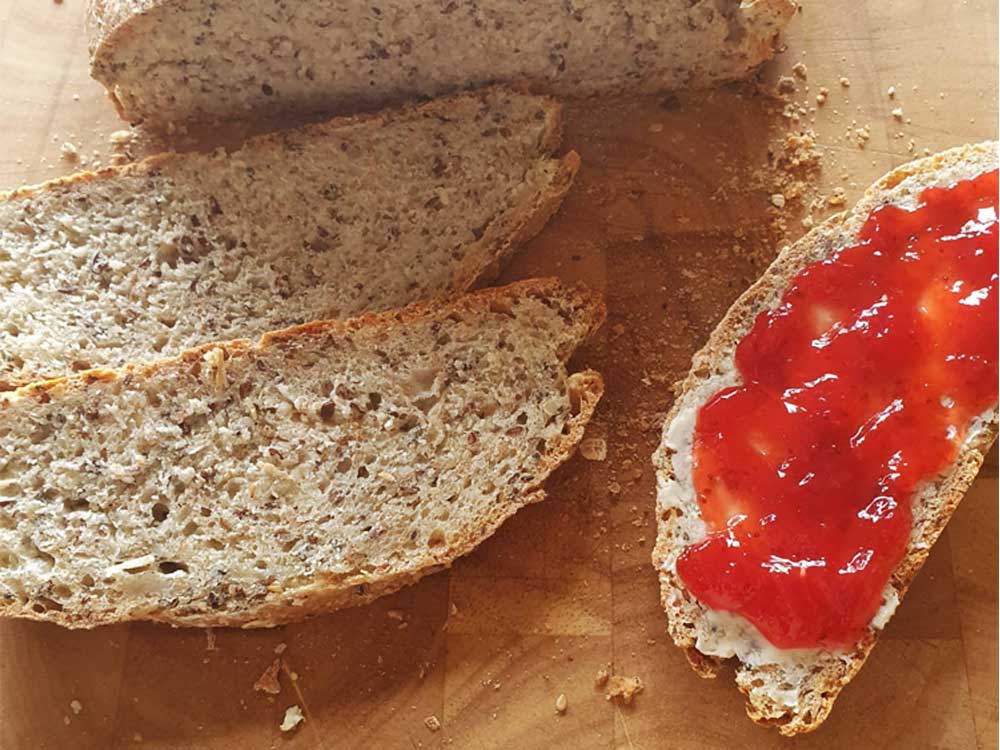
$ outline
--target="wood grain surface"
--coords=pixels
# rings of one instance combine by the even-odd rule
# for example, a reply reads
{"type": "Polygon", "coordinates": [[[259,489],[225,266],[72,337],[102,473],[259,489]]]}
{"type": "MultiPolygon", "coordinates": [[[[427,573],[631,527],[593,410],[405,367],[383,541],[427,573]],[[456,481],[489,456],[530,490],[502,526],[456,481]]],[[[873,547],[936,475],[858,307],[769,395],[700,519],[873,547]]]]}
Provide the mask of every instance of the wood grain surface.
{"type": "MultiPolygon", "coordinates": [[[[455,568],[370,606],[271,631],[177,630],[142,624],[75,632],[31,622],[0,622],[0,749],[89,748],[514,748],[521,749],[882,748],[982,750],[997,748],[997,460],[991,456],[861,675],[846,689],[829,721],[814,735],[787,741],[747,720],[730,674],[714,681],[699,680],[667,638],[649,557],[654,536],[651,455],[674,382],[726,308],[782,245],[803,233],[803,204],[817,197],[817,220],[830,211],[823,201],[839,186],[850,205],[872,179],[915,154],[997,136],[997,4],[978,0],[826,0],[807,3],[786,34],[787,49],[762,74],[765,82],[793,74],[800,111],[742,86],[704,94],[569,104],[565,142],[584,157],[578,182],[558,217],[511,263],[504,280],[545,273],[604,289],[611,314],[602,335],[576,361],[603,371],[609,388],[589,435],[608,441],[606,461],[572,460],[548,482],[549,500],[526,509],[455,568]],[[814,129],[823,152],[820,169],[803,184],[774,165],[787,132],[814,129]],[[646,688],[629,707],[607,701],[594,676],[608,664],[618,674],[641,677],[646,688]],[[253,684],[273,660],[284,643],[279,695],[253,691],[253,684]],[[300,705],[307,721],[290,734],[278,730],[285,708],[300,705]],[[789,195],[784,210],[772,206],[775,192],[789,195]],[[806,81],[790,72],[798,62],[806,64],[806,81]],[[830,90],[824,106],[814,101],[822,86],[830,90]],[[567,696],[565,714],[554,709],[559,694],[567,696]],[[435,732],[424,723],[432,715],[442,724],[435,732]]],[[[73,143],[88,168],[109,160],[108,134],[125,126],[87,73],[82,0],[0,0],[0,190],[68,174],[82,167],[59,158],[63,143],[73,143]]],[[[210,134],[216,139],[238,138],[237,128],[222,126],[210,134]]],[[[205,142],[193,136],[176,141],[184,148],[205,142]]]]}

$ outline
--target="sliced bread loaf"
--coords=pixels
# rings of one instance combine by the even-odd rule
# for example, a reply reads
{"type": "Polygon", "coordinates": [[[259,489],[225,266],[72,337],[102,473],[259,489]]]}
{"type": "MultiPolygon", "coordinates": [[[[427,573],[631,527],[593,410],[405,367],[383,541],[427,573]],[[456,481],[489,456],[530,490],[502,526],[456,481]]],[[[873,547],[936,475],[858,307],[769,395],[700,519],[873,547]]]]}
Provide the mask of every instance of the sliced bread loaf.
{"type": "Polygon", "coordinates": [[[872,210],[888,204],[913,209],[925,187],[948,186],[998,168],[996,142],[955,149],[902,166],[875,183],[852,210],[834,217],[782,252],[760,280],[736,301],[694,360],[688,377],[677,386],[677,398],[667,418],[660,447],[653,458],[658,470],[658,539],[653,555],[672,639],[686,651],[693,668],[705,677],[715,677],[725,659],[736,657],[736,683],[748,698],[747,713],[756,722],[777,726],[781,734],[792,735],[813,730],[827,717],[840,691],[862,667],[878,636],[926,558],[931,547],[975,477],[984,457],[998,435],[996,406],[974,420],[953,464],[917,492],[912,505],[913,526],[905,553],[882,593],[882,606],[855,647],[839,651],[808,648],[776,649],[747,620],[732,614],[707,608],[689,592],[677,571],[677,560],[686,547],[705,538],[706,528],[694,487],[692,462],[695,425],[700,408],[719,391],[741,381],[733,359],[737,345],[748,334],[761,312],[774,309],[791,281],[805,267],[853,244],[872,210]]]}
{"type": "Polygon", "coordinates": [[[537,280],[343,322],[320,322],[265,335],[261,340],[207,345],[157,363],[91,371],[0,395],[0,615],[44,619],[75,628],[139,619],[198,626],[268,626],[371,600],[446,566],[478,544],[520,507],[543,498],[542,481],[573,452],[604,388],[597,372],[567,373],[566,359],[604,321],[604,306],[591,292],[565,288],[553,280],[537,280]]]}
{"type": "Polygon", "coordinates": [[[111,367],[175,354],[200,343],[252,336],[298,324],[399,307],[416,300],[457,292],[493,277],[513,250],[543,226],[571,185],[579,157],[552,158],[561,133],[560,108],[550,99],[502,89],[491,89],[370,116],[337,120],[253,139],[236,152],[163,154],[133,165],[86,173],[0,197],[0,390],[93,367],[111,367]]]}
{"type": "Polygon", "coordinates": [[[334,0],[90,0],[89,25],[92,75],[108,89],[125,118],[158,123],[290,110],[353,112],[416,96],[431,96],[492,82],[527,81],[544,91],[565,95],[584,95],[624,88],[650,92],[683,87],[701,87],[743,77],[773,54],[773,39],[795,9],[791,0],[634,0],[616,4],[601,0],[476,0],[419,2],[388,0],[376,4],[334,0]]]}

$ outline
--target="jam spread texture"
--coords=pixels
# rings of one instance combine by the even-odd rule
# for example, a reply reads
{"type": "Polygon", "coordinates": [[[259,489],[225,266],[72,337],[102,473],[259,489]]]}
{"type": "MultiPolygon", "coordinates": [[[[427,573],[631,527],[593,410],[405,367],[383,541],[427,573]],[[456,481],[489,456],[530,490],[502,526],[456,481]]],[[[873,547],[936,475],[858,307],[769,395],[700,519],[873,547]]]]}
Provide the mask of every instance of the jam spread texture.
{"type": "Polygon", "coordinates": [[[913,210],[886,205],[869,215],[857,243],[803,269],[792,281],[777,307],[760,315],[734,355],[743,384],[717,392],[698,413],[693,446],[693,481],[708,536],[684,550],[675,566],[689,591],[707,607],[740,614],[778,648],[847,648],[860,640],[883,602],[883,590],[906,551],[912,527],[912,499],[954,461],[975,418],[997,403],[998,298],[997,171],[947,187],[925,189],[913,210]]]}

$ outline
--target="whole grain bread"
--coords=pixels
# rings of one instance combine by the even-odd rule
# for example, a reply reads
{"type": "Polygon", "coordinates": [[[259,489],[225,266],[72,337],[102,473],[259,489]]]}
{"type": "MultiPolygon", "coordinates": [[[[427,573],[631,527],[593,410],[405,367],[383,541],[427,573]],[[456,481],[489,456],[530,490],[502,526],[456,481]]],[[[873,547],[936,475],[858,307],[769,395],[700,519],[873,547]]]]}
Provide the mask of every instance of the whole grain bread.
{"type": "Polygon", "coordinates": [[[632,0],[616,3],[599,0],[431,0],[385,0],[376,5],[354,1],[332,0],[90,0],[88,19],[92,75],[107,88],[125,118],[155,123],[293,110],[354,112],[418,96],[431,96],[493,82],[527,81],[540,90],[561,95],[587,95],[621,88],[650,92],[687,87],[704,87],[744,77],[773,54],[773,39],[795,10],[791,0],[632,0]]]}
{"type": "Polygon", "coordinates": [[[163,154],[129,166],[78,175],[0,197],[0,390],[93,367],[112,367],[176,354],[200,343],[252,336],[298,324],[395,308],[417,300],[456,293],[493,278],[509,255],[542,227],[570,188],[579,160],[575,153],[553,159],[561,131],[561,109],[549,98],[503,89],[490,89],[364,117],[345,118],[252,139],[236,152],[163,154]]]}
{"type": "Polygon", "coordinates": [[[565,361],[604,320],[604,306],[593,293],[541,279],[340,322],[317,322],[248,340],[206,345],[148,365],[90,371],[0,395],[0,616],[29,617],[78,628],[137,619],[196,626],[269,626],[368,601],[448,566],[479,543],[523,505],[543,499],[542,480],[572,454],[603,391],[602,379],[593,370],[568,374],[565,361]]]}
{"type": "Polygon", "coordinates": [[[783,251],[759,280],[737,300],[693,360],[688,377],[677,385],[677,398],[666,420],[661,443],[653,458],[658,471],[658,539],[652,557],[661,582],[661,599],[668,616],[670,634],[677,645],[686,651],[692,667],[704,677],[715,677],[727,657],[736,657],[736,683],[748,698],[747,713],[757,723],[776,726],[781,734],[792,735],[816,729],[828,715],[839,693],[861,668],[887,621],[925,560],[929,550],[974,479],[985,455],[998,436],[996,408],[976,421],[954,463],[920,492],[913,502],[914,524],[906,555],[894,571],[884,593],[884,603],[864,639],[851,652],[839,653],[809,649],[783,651],[772,646],[744,619],[705,608],[687,591],[674,566],[684,547],[703,538],[705,532],[691,480],[691,444],[697,410],[720,389],[739,383],[733,360],[736,345],[745,337],[759,314],[777,305],[788,282],[804,267],[853,242],[870,212],[886,203],[912,207],[924,188],[950,184],[997,168],[997,142],[957,148],[901,166],[875,183],[852,210],[835,216],[783,251]]]}

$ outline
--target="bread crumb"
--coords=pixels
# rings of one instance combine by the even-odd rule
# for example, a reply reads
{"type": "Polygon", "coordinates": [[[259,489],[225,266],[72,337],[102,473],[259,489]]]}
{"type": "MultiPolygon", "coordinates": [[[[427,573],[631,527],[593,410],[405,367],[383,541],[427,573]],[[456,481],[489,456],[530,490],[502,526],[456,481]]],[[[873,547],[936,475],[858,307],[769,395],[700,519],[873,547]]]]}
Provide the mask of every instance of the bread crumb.
{"type": "Polygon", "coordinates": [[[895,86],[890,86],[887,91],[887,94],[890,99],[894,99],[896,95],[896,90],[895,86]]]}
{"type": "Polygon", "coordinates": [[[790,76],[781,76],[778,81],[777,86],[777,90],[782,93],[793,93],[798,89],[794,78],[790,76]]]}
{"type": "Polygon", "coordinates": [[[60,155],[63,160],[69,162],[75,162],[79,160],[79,153],[77,147],[73,144],[69,142],[64,142],[60,149],[60,155]]]}
{"type": "Polygon", "coordinates": [[[73,699],[70,703],[70,707],[75,715],[79,715],[84,708],[79,700],[73,699]]]}
{"type": "Polygon", "coordinates": [[[395,609],[391,609],[386,612],[387,618],[397,621],[404,621],[405,617],[404,613],[400,610],[395,609]]]}
{"type": "Polygon", "coordinates": [[[785,207],[786,203],[786,199],[784,195],[780,193],[775,194],[771,195],[770,200],[773,206],[780,209],[785,207]]]}
{"type": "Polygon", "coordinates": [[[271,664],[260,676],[253,686],[254,691],[263,692],[273,695],[279,694],[281,690],[280,682],[278,678],[278,673],[281,667],[281,658],[274,660],[271,664]]]}
{"type": "Polygon", "coordinates": [[[808,76],[808,70],[806,64],[799,62],[792,66],[792,72],[798,77],[803,80],[806,80],[808,76]]]}
{"type": "Polygon", "coordinates": [[[118,149],[123,149],[133,144],[136,138],[135,131],[121,129],[113,132],[107,137],[112,147],[118,149]]]}
{"type": "Polygon", "coordinates": [[[434,714],[425,718],[423,724],[432,732],[436,732],[440,730],[442,726],[440,721],[434,714]]]}
{"type": "Polygon", "coordinates": [[[870,131],[870,125],[866,125],[862,127],[857,127],[847,133],[852,138],[860,149],[864,149],[871,136],[870,131]]]}
{"type": "Polygon", "coordinates": [[[891,111],[891,115],[897,120],[902,121],[904,117],[904,113],[902,107],[896,107],[891,111]]]}
{"type": "Polygon", "coordinates": [[[288,732],[294,729],[305,720],[299,705],[293,705],[286,710],[283,721],[280,726],[281,732],[288,732]]]}
{"type": "Polygon", "coordinates": [[[639,677],[627,677],[619,675],[611,675],[608,681],[608,687],[606,695],[607,700],[612,701],[617,701],[623,704],[627,705],[631,704],[635,696],[643,690],[643,683],[639,677]]]}
{"type": "Polygon", "coordinates": [[[849,88],[851,84],[850,80],[846,77],[841,77],[839,80],[840,87],[849,88]]]}
{"type": "Polygon", "coordinates": [[[279,655],[283,654],[287,647],[286,643],[283,642],[274,647],[274,654],[279,655]]]}
{"type": "Polygon", "coordinates": [[[784,172],[804,171],[808,172],[818,168],[821,154],[816,145],[816,134],[811,131],[804,131],[797,133],[787,133],[783,141],[781,153],[776,156],[776,167],[784,172]]]}
{"type": "Polygon", "coordinates": [[[608,682],[610,675],[609,668],[605,667],[598,670],[595,677],[595,687],[602,687],[608,682]]]}
{"type": "Polygon", "coordinates": [[[606,441],[602,438],[587,438],[581,441],[579,448],[579,452],[586,460],[593,461],[604,461],[607,456],[607,448],[606,441]]]}
{"type": "Polygon", "coordinates": [[[560,693],[555,700],[555,709],[558,714],[564,714],[568,707],[568,702],[565,694],[560,693]]]}
{"type": "Polygon", "coordinates": [[[844,206],[846,203],[846,198],[844,188],[836,187],[833,191],[831,195],[827,197],[826,202],[829,206],[834,207],[844,206]]]}
{"type": "Polygon", "coordinates": [[[807,215],[801,219],[801,223],[805,228],[810,229],[814,226],[814,221],[813,216],[807,215]]]}
{"type": "Polygon", "coordinates": [[[69,716],[68,715],[64,715],[63,720],[64,725],[69,726],[71,722],[71,720],[69,716]]]}
{"type": "Polygon", "coordinates": [[[216,638],[213,628],[205,628],[206,642],[206,651],[217,651],[216,638]]]}
{"type": "Polygon", "coordinates": [[[648,130],[652,133],[658,133],[663,131],[663,125],[660,123],[654,123],[649,126],[648,130]]]}

